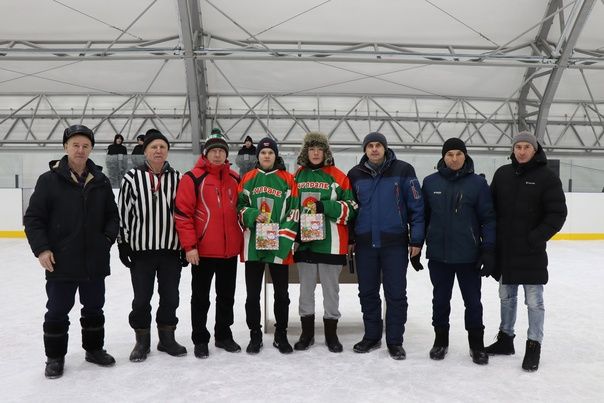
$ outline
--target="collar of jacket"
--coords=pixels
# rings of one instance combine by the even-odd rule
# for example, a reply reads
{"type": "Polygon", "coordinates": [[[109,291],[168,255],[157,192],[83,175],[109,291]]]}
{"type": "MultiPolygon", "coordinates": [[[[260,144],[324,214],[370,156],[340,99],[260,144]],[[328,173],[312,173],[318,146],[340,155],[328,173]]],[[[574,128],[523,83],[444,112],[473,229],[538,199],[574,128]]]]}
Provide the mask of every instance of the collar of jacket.
{"type": "Polygon", "coordinates": [[[377,172],[371,168],[366,164],[369,160],[366,154],[364,154],[360,161],[358,165],[361,169],[373,176],[375,176],[385,171],[389,168],[393,161],[397,160],[396,156],[393,150],[387,148],[385,155],[385,161],[382,167],[381,172],[377,172]]]}
{"type": "MultiPolygon", "coordinates": [[[[69,181],[73,182],[70,170],[68,163],[68,158],[65,154],[60,160],[53,160],[49,162],[49,166],[51,171],[55,172],[69,181]]],[[[86,163],[86,168],[89,173],[93,176],[93,180],[97,180],[102,175],[102,167],[97,165],[89,158],[86,163]]]]}
{"type": "Polygon", "coordinates": [[[228,173],[231,165],[229,161],[225,159],[225,163],[219,165],[213,164],[208,160],[206,156],[202,155],[198,160],[195,167],[203,170],[209,173],[218,175],[222,171],[228,173]]]}
{"type": "Polygon", "coordinates": [[[522,164],[518,162],[513,152],[510,157],[512,164],[517,175],[521,175],[535,168],[540,166],[547,165],[547,158],[543,149],[539,143],[538,145],[538,149],[532,159],[527,162],[522,164]]]}
{"type": "MultiPolygon", "coordinates": [[[[174,172],[174,170],[166,160],[161,170],[161,174],[169,173],[174,172]]],[[[145,171],[145,172],[149,170],[151,168],[150,167],[146,160],[145,163],[137,167],[137,169],[145,171]]]]}
{"type": "Polygon", "coordinates": [[[444,157],[440,159],[437,165],[437,169],[440,175],[449,180],[454,181],[466,176],[474,173],[474,165],[473,161],[470,156],[466,155],[466,159],[464,164],[458,171],[454,171],[447,167],[444,161],[444,157]]]}

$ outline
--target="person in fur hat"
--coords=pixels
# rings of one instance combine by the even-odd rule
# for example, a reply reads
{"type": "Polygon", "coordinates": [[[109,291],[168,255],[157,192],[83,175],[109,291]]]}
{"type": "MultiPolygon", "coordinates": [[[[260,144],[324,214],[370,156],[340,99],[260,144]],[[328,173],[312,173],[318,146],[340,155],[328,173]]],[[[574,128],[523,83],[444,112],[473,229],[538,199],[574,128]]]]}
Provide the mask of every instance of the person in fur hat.
{"type": "Polygon", "coordinates": [[[299,211],[303,214],[321,214],[323,218],[323,238],[305,241],[303,237],[299,237],[300,244],[294,256],[298,268],[300,285],[299,312],[301,318],[302,332],[298,341],[293,347],[297,350],[307,350],[314,342],[315,310],[314,297],[318,274],[322,284],[324,313],[323,320],[326,346],[333,353],[342,352],[342,346],[337,336],[337,324],[340,317],[339,306],[339,277],[342,266],[346,263],[346,257],[348,249],[348,223],[356,214],[357,205],[354,199],[349,180],[343,172],[334,166],[332,153],[326,136],[318,132],[310,132],[305,136],[303,145],[297,160],[299,167],[295,175],[300,197],[299,211]]]}

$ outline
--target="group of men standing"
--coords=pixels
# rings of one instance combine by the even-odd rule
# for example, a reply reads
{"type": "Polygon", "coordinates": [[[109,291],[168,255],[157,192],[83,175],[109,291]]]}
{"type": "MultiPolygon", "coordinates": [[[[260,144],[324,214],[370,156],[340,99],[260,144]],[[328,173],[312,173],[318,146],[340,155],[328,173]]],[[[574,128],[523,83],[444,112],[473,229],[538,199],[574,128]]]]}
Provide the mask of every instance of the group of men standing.
{"type": "Polygon", "coordinates": [[[398,159],[381,133],[368,133],[363,142],[364,157],[346,175],[335,166],[326,135],[309,132],[304,139],[295,176],[286,171],[276,140],[267,137],[258,142],[254,155],[240,160],[255,160],[255,166],[242,177],[230,169],[228,144],[218,133],[205,142],[203,153],[192,170],[181,176],[167,161],[170,143],[162,133],[154,129],[147,132],[142,147],[146,162],[128,171],[122,180],[116,205],[108,179],[88,157],[94,145],[94,134],[86,126],[74,125],[64,131],[63,142],[67,156],[50,163],[50,170],[39,177],[24,219],[28,241],[46,272],[47,310],[43,326],[47,377],[56,378],[63,374],[69,327],[68,315],[80,290],[82,339],[87,361],[107,367],[116,362],[104,349],[104,279],[109,273],[109,248],[117,240],[121,262],[130,269],[134,296],[129,321],[137,340],[129,358],[134,362],[144,361],[150,351],[151,301],[156,277],[160,296],[156,316],[159,341],[156,349],[180,357],[188,351],[175,340],[181,269],[191,264],[191,322],[195,357],[208,358],[210,334],[207,328],[211,284],[215,276],[216,304],[214,346],[233,353],[241,351],[231,332],[238,256],[245,262],[246,301],[245,308],[250,340],[245,352],[256,355],[262,348],[260,293],[266,264],[273,280],[276,327],[273,344],[282,354],[308,349],[314,342],[315,310],[314,292],[319,276],[323,293],[325,343],[332,353],[344,350],[337,336],[339,313],[339,275],[350,251],[355,253],[364,329],[363,339],[352,348],[355,353],[366,353],[380,347],[384,327],[388,352],[393,359],[406,359],[403,338],[407,316],[406,273],[408,260],[417,271],[424,269],[419,260],[424,242],[433,289],[433,325],[436,337],[429,358],[443,360],[448,351],[450,303],[455,276],[465,303],[465,323],[473,363],[487,364],[489,354],[512,354],[518,285],[523,284],[529,313],[529,327],[523,369],[531,372],[538,368],[544,323],[543,286],[547,281],[546,243],[562,226],[566,216],[566,204],[560,181],[548,167],[543,149],[531,133],[522,132],[513,137],[512,163],[498,169],[489,188],[485,179],[474,173],[473,163],[462,140],[455,138],[445,141],[436,173],[426,177],[421,187],[412,165],[398,159]],[[496,343],[484,348],[481,297],[481,275],[498,279],[501,304],[501,323],[496,343]],[[287,338],[289,314],[288,266],[296,261],[299,272],[301,336],[292,348],[287,338]],[[320,237],[308,238],[300,222],[304,215],[319,221],[320,237]],[[382,323],[380,286],[384,285],[387,313],[382,323]]]}

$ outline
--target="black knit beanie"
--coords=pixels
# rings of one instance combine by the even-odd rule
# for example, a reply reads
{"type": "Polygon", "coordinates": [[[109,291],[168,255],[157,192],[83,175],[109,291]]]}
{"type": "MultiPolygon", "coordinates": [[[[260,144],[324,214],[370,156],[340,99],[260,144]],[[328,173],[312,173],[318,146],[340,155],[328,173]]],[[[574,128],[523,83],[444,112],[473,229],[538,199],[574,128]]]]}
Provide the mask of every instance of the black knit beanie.
{"type": "Polygon", "coordinates": [[[265,148],[269,148],[273,150],[275,154],[276,157],[278,157],[278,146],[275,140],[272,139],[268,137],[264,138],[258,142],[256,152],[256,157],[258,157],[260,153],[261,150],[265,148]]]}
{"type": "Polygon", "coordinates": [[[145,134],[145,138],[143,144],[143,152],[152,141],[157,140],[163,140],[167,145],[168,149],[170,149],[170,144],[168,140],[159,130],[155,129],[149,129],[145,134]]]}
{"type": "Polygon", "coordinates": [[[442,149],[442,156],[444,157],[447,152],[453,150],[458,150],[462,151],[467,157],[467,150],[465,144],[461,139],[457,138],[450,138],[444,142],[442,149]]]}

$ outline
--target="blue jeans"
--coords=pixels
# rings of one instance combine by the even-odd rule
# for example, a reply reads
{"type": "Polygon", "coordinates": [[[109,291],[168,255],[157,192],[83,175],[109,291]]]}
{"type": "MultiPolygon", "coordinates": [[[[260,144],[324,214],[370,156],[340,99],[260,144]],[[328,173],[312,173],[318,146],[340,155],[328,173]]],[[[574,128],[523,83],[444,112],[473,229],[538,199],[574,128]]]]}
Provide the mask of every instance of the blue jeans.
{"type": "MultiPolygon", "coordinates": [[[[527,335],[528,339],[542,343],[543,336],[544,318],[545,308],[544,310],[543,292],[544,288],[543,285],[532,285],[524,284],[525,304],[528,308],[528,319],[529,325],[527,335]]],[[[516,321],[518,284],[502,284],[500,281],[499,290],[499,294],[501,305],[501,318],[500,331],[512,336],[514,335],[514,326],[516,321]]]]}

